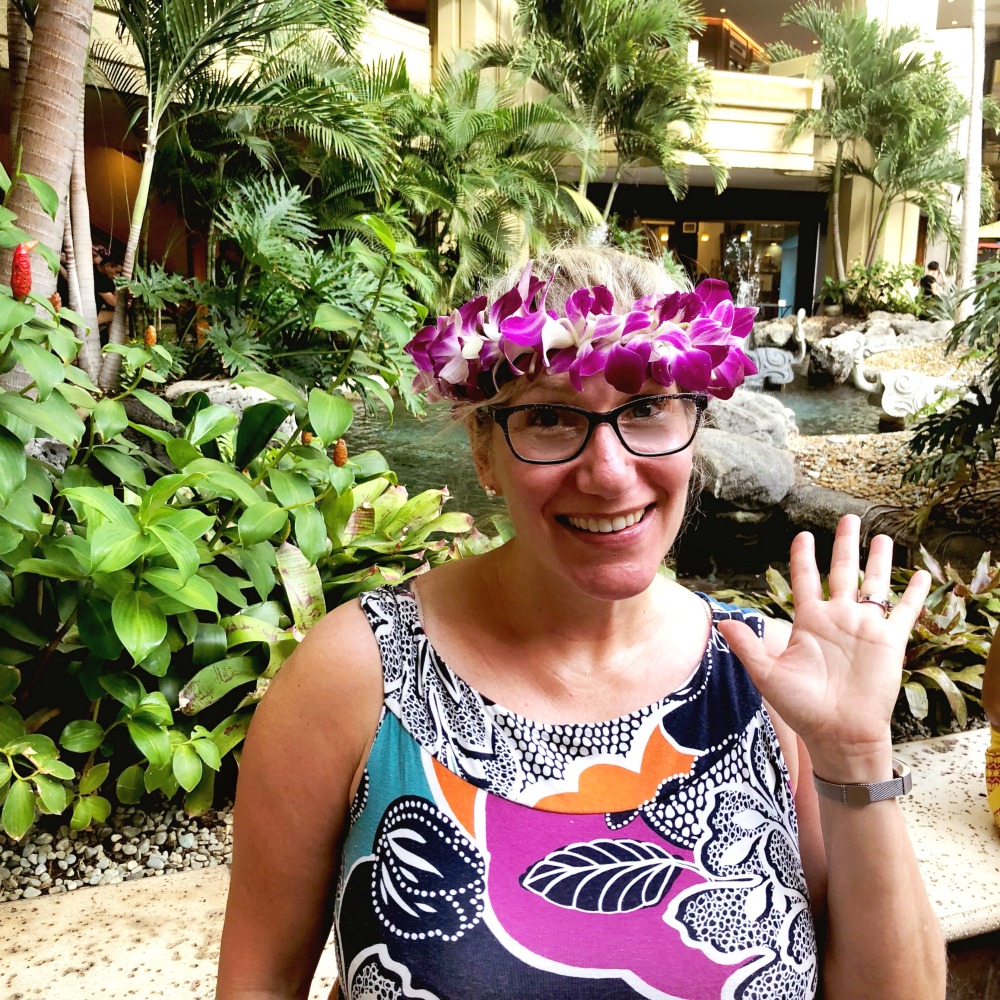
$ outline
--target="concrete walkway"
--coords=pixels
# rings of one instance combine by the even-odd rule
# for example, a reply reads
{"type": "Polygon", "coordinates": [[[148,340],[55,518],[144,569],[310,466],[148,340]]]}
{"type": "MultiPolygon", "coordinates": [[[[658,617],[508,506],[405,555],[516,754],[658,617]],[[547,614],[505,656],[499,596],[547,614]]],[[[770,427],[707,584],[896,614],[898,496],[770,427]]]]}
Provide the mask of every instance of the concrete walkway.
{"type": "MultiPolygon", "coordinates": [[[[126,1000],[211,1000],[228,879],[228,868],[215,867],[0,904],[0,1000],[126,1000]]],[[[1000,832],[992,824],[985,801],[984,756],[989,730],[977,731],[899,746],[896,750],[914,769],[914,792],[903,804],[928,890],[948,940],[955,941],[1000,929],[1000,832]]],[[[954,950],[953,983],[948,996],[954,1000],[1000,1000],[1000,959],[996,954],[997,934],[954,950]]],[[[336,972],[333,948],[326,948],[309,1000],[327,1000],[336,972]]]]}

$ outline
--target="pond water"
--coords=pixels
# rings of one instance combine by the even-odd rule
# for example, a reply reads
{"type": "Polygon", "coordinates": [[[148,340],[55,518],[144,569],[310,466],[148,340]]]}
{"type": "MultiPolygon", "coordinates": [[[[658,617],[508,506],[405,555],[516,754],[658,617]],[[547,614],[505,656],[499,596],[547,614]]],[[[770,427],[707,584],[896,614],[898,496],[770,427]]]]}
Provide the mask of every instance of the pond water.
{"type": "Polygon", "coordinates": [[[797,374],[794,381],[775,390],[767,390],[794,412],[799,432],[804,435],[877,433],[880,409],[867,403],[868,396],[850,385],[834,385],[819,387],[809,387],[804,374],[797,374]]]}

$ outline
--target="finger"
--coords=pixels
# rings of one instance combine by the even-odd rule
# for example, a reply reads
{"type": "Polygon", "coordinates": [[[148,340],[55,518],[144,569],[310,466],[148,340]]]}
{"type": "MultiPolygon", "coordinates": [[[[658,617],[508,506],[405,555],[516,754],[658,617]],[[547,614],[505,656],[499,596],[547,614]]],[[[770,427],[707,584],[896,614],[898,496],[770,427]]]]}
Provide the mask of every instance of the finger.
{"type": "Polygon", "coordinates": [[[758,690],[767,700],[770,675],[775,657],[768,652],[763,641],[747,623],[730,620],[718,622],[718,629],[732,651],[744,666],[758,690]]]}
{"type": "Polygon", "coordinates": [[[922,611],[932,583],[931,575],[926,570],[918,570],[912,576],[907,587],[890,616],[891,620],[906,626],[908,630],[912,629],[922,611]]]}
{"type": "Polygon", "coordinates": [[[871,541],[863,579],[859,587],[859,596],[871,596],[881,600],[887,599],[890,594],[893,542],[887,535],[877,535],[871,541]]]}
{"type": "Polygon", "coordinates": [[[838,524],[833,547],[829,577],[830,594],[831,598],[839,597],[855,600],[857,596],[859,565],[859,553],[860,519],[855,515],[844,515],[838,524]]]}
{"type": "Polygon", "coordinates": [[[815,538],[810,532],[800,532],[793,541],[790,554],[790,572],[793,595],[797,602],[808,600],[821,600],[823,595],[821,577],[815,560],[815,538]]]}

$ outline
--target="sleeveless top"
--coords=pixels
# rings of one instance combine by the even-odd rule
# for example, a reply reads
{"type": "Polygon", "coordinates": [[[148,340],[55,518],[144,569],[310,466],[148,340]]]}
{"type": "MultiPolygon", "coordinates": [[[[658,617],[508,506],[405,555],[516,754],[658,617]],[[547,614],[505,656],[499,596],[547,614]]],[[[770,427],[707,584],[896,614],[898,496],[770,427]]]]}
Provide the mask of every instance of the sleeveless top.
{"type": "Polygon", "coordinates": [[[786,766],[760,695],[714,625],[721,619],[744,620],[762,634],[762,616],[711,600],[712,633],[699,667],[681,687],[654,704],[608,722],[588,724],[542,725],[497,706],[456,676],[438,656],[424,634],[416,601],[405,586],[369,591],[359,599],[379,644],[384,676],[384,704],[380,722],[351,810],[336,891],[334,921],[342,1000],[623,1000],[641,997],[680,1000],[796,1000],[815,997],[818,975],[816,940],[798,846],[796,818],[786,766]]]}

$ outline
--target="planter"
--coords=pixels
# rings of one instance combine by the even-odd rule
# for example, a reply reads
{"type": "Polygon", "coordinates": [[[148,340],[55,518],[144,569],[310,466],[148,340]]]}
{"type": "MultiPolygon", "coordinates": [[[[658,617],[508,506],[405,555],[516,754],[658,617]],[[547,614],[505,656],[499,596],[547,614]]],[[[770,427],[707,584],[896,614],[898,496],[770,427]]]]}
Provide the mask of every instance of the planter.
{"type": "Polygon", "coordinates": [[[842,303],[831,303],[829,304],[824,304],[821,308],[822,314],[825,316],[834,317],[843,315],[843,307],[842,303]]]}

